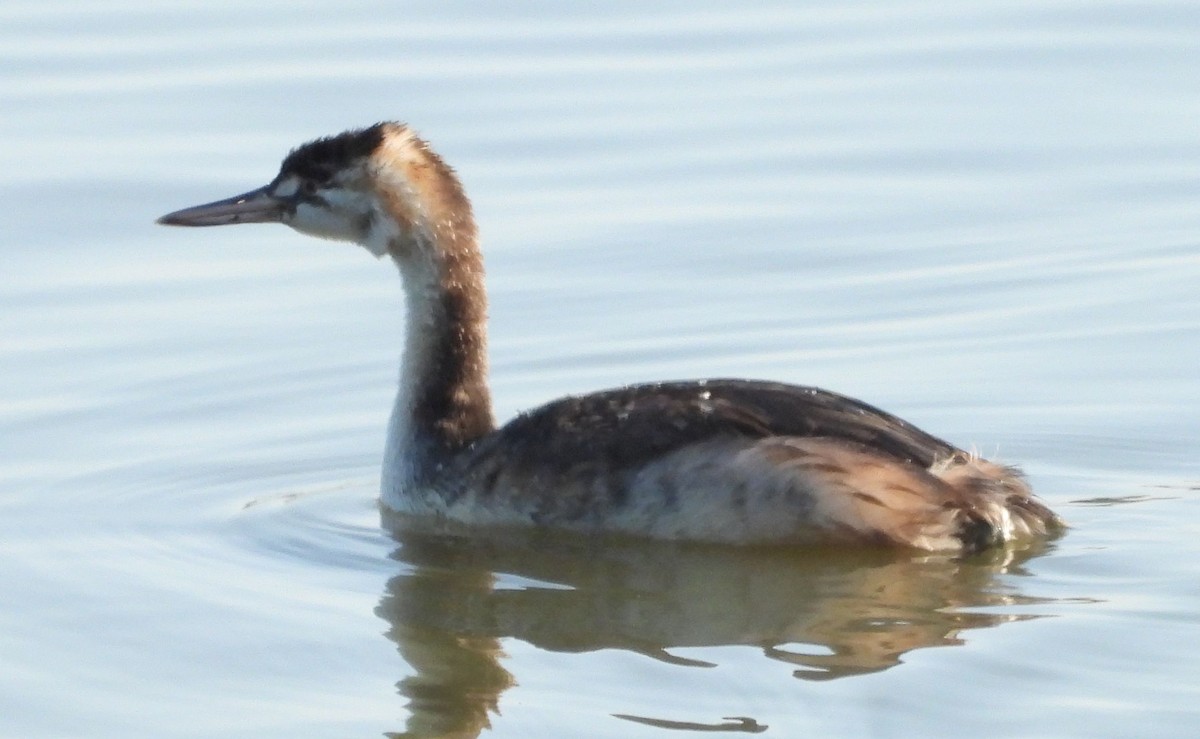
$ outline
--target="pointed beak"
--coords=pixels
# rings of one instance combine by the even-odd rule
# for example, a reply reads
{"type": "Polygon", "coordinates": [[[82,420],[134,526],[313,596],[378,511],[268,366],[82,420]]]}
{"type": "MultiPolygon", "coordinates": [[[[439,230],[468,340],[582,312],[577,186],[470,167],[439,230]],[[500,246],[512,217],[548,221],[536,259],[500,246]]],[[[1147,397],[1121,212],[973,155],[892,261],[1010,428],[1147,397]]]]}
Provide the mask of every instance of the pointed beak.
{"type": "Polygon", "coordinates": [[[261,188],[233,197],[183,209],[167,214],[157,219],[157,223],[164,225],[189,226],[194,227],[228,225],[246,223],[274,223],[281,222],[287,207],[287,203],[269,192],[268,185],[261,188]]]}

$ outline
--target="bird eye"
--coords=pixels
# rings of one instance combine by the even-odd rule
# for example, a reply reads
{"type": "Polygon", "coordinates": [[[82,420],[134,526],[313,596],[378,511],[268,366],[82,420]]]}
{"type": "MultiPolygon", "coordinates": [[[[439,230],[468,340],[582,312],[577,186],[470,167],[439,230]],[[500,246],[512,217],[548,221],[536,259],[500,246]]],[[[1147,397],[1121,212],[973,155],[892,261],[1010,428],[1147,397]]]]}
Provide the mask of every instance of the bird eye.
{"type": "Polygon", "coordinates": [[[301,191],[304,195],[309,196],[315,195],[319,187],[318,183],[313,180],[304,180],[301,184],[301,191]]]}

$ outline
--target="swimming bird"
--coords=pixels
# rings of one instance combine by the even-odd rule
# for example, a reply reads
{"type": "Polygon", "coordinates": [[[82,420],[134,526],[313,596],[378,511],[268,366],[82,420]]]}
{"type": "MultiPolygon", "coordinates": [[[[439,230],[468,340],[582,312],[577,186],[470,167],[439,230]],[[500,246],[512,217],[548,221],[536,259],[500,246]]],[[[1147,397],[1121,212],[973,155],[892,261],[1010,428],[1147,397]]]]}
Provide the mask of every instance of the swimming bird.
{"type": "Polygon", "coordinates": [[[493,417],[487,374],[484,267],[471,205],[455,172],[405,124],[384,122],[305,143],[289,153],[271,183],[241,195],[172,212],[157,222],[181,227],[280,222],[304,234],[356,243],[398,265],[406,297],[406,333],[400,384],[389,426],[381,489],[382,504],[409,517],[476,526],[534,526],[582,532],[608,532],[661,539],[736,544],[802,545],[823,543],[880,544],[929,550],[972,551],[1014,539],[1054,533],[1063,522],[1034,496],[1019,470],[982,459],[866,403],[821,389],[766,381],[718,379],[639,384],[556,400],[497,427],[493,417]]]}

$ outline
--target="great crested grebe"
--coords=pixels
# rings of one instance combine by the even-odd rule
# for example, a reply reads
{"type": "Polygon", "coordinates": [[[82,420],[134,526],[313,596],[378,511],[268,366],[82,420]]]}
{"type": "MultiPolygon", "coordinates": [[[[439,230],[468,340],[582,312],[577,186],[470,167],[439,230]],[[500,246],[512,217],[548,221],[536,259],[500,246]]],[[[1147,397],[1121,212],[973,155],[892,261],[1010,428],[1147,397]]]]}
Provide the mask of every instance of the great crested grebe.
{"type": "Polygon", "coordinates": [[[557,400],[496,428],[487,383],[484,268],[471,206],[453,170],[404,124],[387,122],[306,143],[291,152],[270,184],[242,195],[169,213],[157,222],[181,227],[278,222],[305,234],[358,243],[378,257],[389,256],[398,264],[406,295],[406,338],[399,391],[391,418],[382,479],[382,503],[400,513],[474,525],[526,525],[590,532],[606,531],[663,539],[745,544],[880,543],[934,550],[972,550],[1020,537],[1045,535],[1062,527],[1061,519],[1034,497],[1019,471],[979,458],[865,403],[820,389],[760,381],[720,379],[642,384],[557,400]]]}

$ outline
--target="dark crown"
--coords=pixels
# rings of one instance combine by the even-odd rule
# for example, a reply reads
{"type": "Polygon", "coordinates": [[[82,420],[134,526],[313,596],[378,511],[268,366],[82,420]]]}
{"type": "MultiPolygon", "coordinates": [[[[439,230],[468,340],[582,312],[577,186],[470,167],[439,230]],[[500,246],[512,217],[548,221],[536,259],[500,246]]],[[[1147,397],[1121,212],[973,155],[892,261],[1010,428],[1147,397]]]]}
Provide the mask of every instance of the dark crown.
{"type": "Polygon", "coordinates": [[[283,161],[280,171],[281,175],[293,174],[307,180],[326,182],[337,172],[346,168],[355,161],[370,155],[382,142],[388,128],[402,125],[389,122],[381,122],[369,127],[347,131],[333,136],[320,138],[302,145],[291,151],[283,161]]]}

